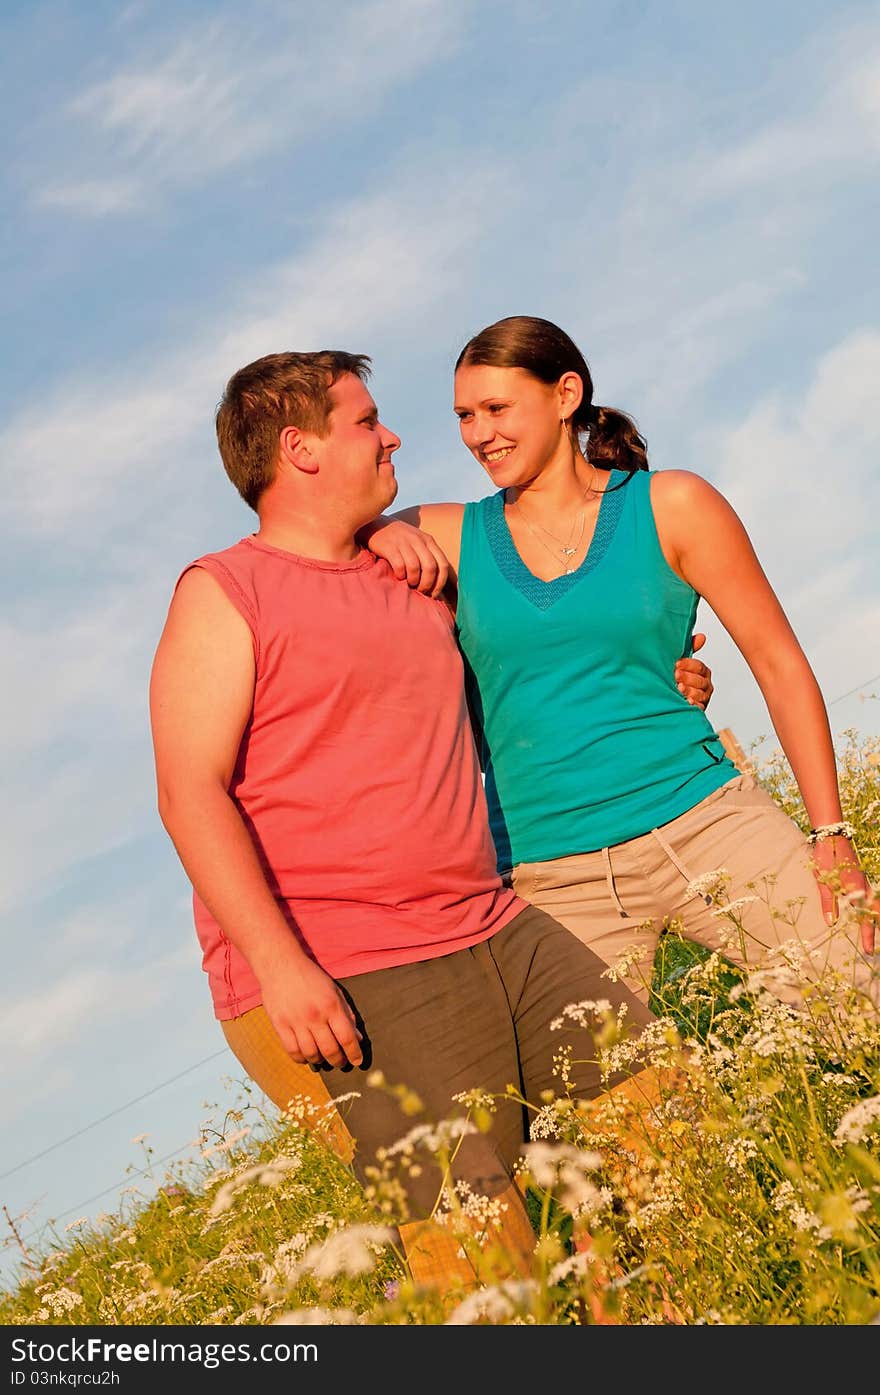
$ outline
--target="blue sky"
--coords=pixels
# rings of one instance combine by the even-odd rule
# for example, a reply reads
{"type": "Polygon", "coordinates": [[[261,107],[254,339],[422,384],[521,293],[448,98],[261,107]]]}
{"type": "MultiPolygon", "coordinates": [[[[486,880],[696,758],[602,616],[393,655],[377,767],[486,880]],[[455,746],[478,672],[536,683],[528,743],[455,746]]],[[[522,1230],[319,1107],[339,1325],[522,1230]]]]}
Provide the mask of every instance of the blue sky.
{"type": "MultiPolygon", "coordinates": [[[[214,1022],[190,917],[188,885],[156,814],[147,707],[148,672],[176,575],[190,559],[235,541],[256,525],[221,471],[212,412],[231,371],[277,349],[345,348],[374,355],[373,390],[387,423],[401,434],[399,503],[483,496],[490,487],[460,443],[451,409],[451,364],[467,337],[502,314],[533,313],[561,322],[588,356],[599,401],[631,411],[647,438],[652,466],[694,469],[723,490],[743,519],[830,701],[833,727],[880,733],[879,683],[880,589],[877,555],[880,333],[876,254],[880,144],[880,17],[873,4],[753,3],[402,0],[334,4],[48,3],[3,6],[2,117],[10,155],[0,176],[5,344],[1,435],[8,523],[1,562],[7,594],[1,917],[8,970],[2,1037],[3,1136],[0,1197],[25,1234],[115,1205],[127,1168],[142,1166],[142,1133],[159,1158],[187,1145],[203,1120],[233,1103],[239,1070],[214,1022]],[[184,1071],[181,1079],[25,1167],[17,1165],[184,1071]]],[[[710,715],[747,744],[772,730],[754,680],[710,612],[701,613],[717,688],[710,715]]]]}

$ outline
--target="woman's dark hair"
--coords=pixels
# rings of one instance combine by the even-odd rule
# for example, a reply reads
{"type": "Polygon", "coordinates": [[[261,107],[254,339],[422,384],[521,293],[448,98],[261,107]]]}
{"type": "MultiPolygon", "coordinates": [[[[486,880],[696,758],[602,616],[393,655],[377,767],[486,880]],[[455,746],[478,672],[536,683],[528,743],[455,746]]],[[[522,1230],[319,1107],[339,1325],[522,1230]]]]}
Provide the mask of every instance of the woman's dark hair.
{"type": "Polygon", "coordinates": [[[553,323],[537,317],[511,315],[483,329],[467,342],[454,367],[483,365],[521,368],[548,385],[555,384],[565,372],[575,372],[582,378],[584,391],[583,400],[571,419],[576,431],[589,433],[584,453],[589,462],[603,468],[617,468],[630,472],[648,469],[646,442],[629,416],[618,410],[592,404],[593,383],[585,357],[567,334],[553,323]]]}

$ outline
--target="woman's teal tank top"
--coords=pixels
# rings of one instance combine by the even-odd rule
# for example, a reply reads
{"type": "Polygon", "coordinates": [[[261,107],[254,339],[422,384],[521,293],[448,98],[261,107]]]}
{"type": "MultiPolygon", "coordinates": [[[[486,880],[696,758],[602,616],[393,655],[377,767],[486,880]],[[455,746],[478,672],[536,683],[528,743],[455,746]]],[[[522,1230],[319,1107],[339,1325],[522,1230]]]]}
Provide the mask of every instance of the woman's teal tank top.
{"type": "Polygon", "coordinates": [[[673,672],[676,659],[689,654],[699,596],[668,566],[660,546],[650,500],[650,471],[614,471],[601,501],[595,533],[583,563],[574,572],[547,583],[535,577],[518,555],[505,520],[503,491],[466,506],[463,520],[457,613],[458,638],[468,669],[469,698],[486,780],[486,792],[500,869],[594,850],[636,837],[679,816],[738,773],[702,709],[690,705],[677,689],[673,672]]]}

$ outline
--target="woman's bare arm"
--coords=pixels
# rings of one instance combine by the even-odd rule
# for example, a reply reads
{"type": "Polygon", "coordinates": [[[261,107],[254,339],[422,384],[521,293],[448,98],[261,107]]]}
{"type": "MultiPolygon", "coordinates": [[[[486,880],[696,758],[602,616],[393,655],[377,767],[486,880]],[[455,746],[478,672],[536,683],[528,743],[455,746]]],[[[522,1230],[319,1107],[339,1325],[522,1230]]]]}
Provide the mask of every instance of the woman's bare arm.
{"type": "Polygon", "coordinates": [[[387,561],[397,577],[422,592],[437,597],[446,590],[454,591],[457,581],[464,505],[455,503],[416,505],[376,519],[358,532],[358,539],[373,552],[387,561]]]}
{"type": "MultiPolygon", "coordinates": [[[[669,565],[706,600],[745,658],[765,699],[772,723],[799,787],[813,828],[842,820],[835,752],[825,704],[813,671],[755,553],[744,526],[728,501],[704,479],[685,471],[661,471],[652,479],[651,496],[661,545],[669,565]]],[[[857,863],[848,840],[836,840],[836,864],[841,872],[857,863]]],[[[860,872],[844,879],[847,888],[867,890],[860,872]]],[[[827,887],[821,887],[824,907],[831,912],[831,897],[827,887]]]]}

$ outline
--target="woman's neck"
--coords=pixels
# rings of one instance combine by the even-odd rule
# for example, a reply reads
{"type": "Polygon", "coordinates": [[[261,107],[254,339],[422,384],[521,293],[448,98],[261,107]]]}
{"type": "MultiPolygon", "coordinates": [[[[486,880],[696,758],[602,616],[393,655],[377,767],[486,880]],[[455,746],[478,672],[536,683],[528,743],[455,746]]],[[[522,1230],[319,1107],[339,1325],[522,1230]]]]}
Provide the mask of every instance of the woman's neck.
{"type": "Polygon", "coordinates": [[[506,492],[506,501],[511,504],[521,501],[533,512],[560,514],[572,512],[603,492],[610,472],[598,470],[587,461],[581,451],[551,461],[534,479],[523,485],[509,487],[506,492]]]}

